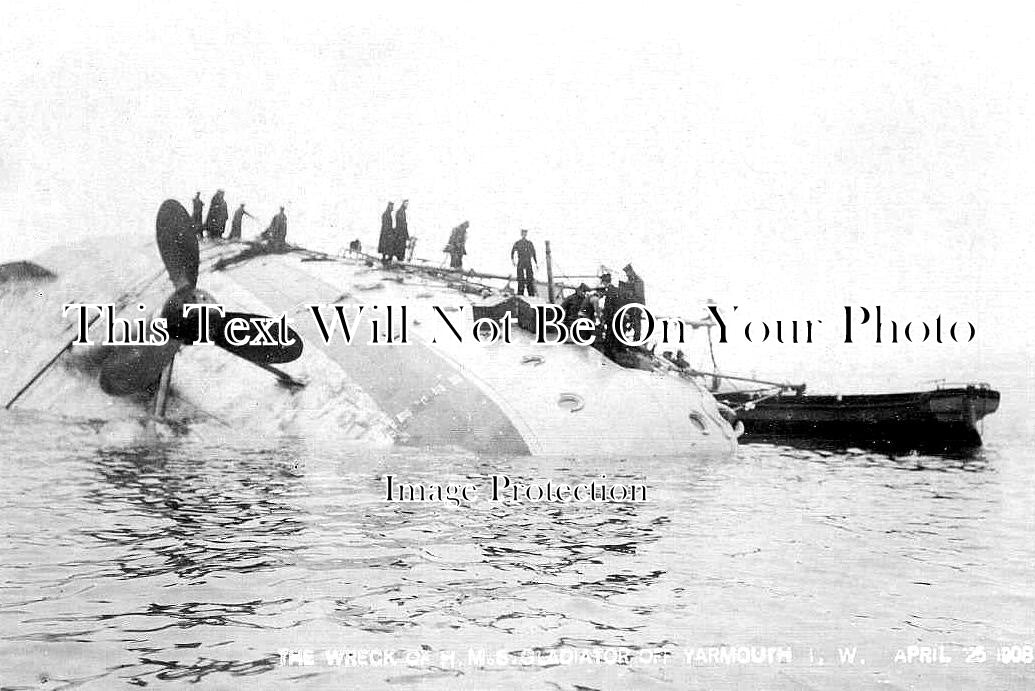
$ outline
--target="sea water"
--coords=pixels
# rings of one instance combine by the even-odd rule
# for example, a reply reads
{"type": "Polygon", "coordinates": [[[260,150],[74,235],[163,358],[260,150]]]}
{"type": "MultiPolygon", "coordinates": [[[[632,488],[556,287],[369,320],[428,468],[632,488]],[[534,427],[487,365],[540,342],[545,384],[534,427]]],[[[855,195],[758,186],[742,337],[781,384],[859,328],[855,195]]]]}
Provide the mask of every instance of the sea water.
{"type": "Polygon", "coordinates": [[[16,410],[0,417],[4,476],[0,491],[0,684],[4,688],[104,688],[201,682],[214,687],[431,687],[625,688],[832,687],[1019,688],[1035,682],[1035,619],[1032,446],[1026,412],[1010,406],[1024,393],[1004,391],[1003,410],[987,420],[984,449],[962,456],[887,455],[861,449],[742,445],[736,458],[491,458],[466,453],[353,446],[288,437],[232,444],[205,421],[174,430],[151,442],[109,434],[112,423],[16,410]],[[501,472],[516,481],[590,482],[601,478],[647,486],[646,502],[492,502],[482,495],[467,503],[386,501],[384,477],[389,473],[415,483],[464,482],[480,486],[501,472]]]}
{"type": "MultiPolygon", "coordinates": [[[[1001,409],[984,422],[985,447],[964,456],[893,455],[860,448],[741,445],[736,457],[528,458],[391,447],[361,423],[361,409],[257,435],[252,420],[264,420],[246,381],[223,375],[208,402],[221,413],[154,430],[140,422],[145,405],[99,393],[90,354],[67,355],[8,412],[0,412],[0,688],[112,687],[195,683],[216,687],[301,687],[766,688],[836,687],[1017,688],[1035,683],[1035,475],[1032,371],[1023,357],[984,377],[1003,393],[1001,409]],[[646,488],[643,502],[492,501],[485,490],[497,475],[521,485],[600,482],[646,488]],[[387,501],[386,476],[412,484],[478,486],[472,501],[387,501]]],[[[53,354],[63,325],[36,315],[60,315],[60,303],[77,296],[57,289],[0,294],[5,399],[53,354]]],[[[314,410],[347,391],[313,384],[314,410]]]]}

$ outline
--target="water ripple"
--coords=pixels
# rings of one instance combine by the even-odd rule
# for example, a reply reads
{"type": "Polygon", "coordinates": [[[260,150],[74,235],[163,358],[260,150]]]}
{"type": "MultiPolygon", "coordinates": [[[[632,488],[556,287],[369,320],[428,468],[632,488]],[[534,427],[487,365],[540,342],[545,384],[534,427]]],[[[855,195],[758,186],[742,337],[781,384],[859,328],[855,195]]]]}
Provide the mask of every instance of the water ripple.
{"type": "MultiPolygon", "coordinates": [[[[1033,630],[1031,448],[997,445],[967,457],[892,455],[854,449],[776,445],[744,446],[737,460],[627,459],[601,463],[592,459],[478,459],[442,452],[413,454],[310,447],[303,440],[232,450],[183,437],[155,446],[109,448],[86,426],[20,419],[0,429],[0,442],[13,453],[0,497],[7,509],[0,518],[0,659],[4,688],[214,682],[222,687],[253,676],[266,685],[546,685],[566,688],[721,685],[723,671],[625,662],[583,667],[555,662],[566,650],[667,651],[677,653],[707,645],[786,645],[806,649],[844,638],[887,658],[889,649],[922,641],[989,645],[1030,642],[1033,630]],[[517,481],[587,481],[601,476],[648,485],[651,499],[643,504],[573,505],[473,503],[469,506],[384,503],[380,478],[388,471],[421,482],[480,481],[502,472],[517,481]],[[454,668],[437,660],[383,667],[285,666],[282,654],[287,649],[325,650],[342,647],[434,653],[488,649],[538,657],[548,662],[516,668],[483,663],[454,668]]],[[[740,670],[743,679],[766,686],[833,685],[843,678],[809,666],[740,670]]],[[[867,680],[900,686],[914,686],[915,675],[887,659],[872,662],[867,680]]],[[[1008,670],[941,669],[952,683],[1010,679],[1008,670]]]]}

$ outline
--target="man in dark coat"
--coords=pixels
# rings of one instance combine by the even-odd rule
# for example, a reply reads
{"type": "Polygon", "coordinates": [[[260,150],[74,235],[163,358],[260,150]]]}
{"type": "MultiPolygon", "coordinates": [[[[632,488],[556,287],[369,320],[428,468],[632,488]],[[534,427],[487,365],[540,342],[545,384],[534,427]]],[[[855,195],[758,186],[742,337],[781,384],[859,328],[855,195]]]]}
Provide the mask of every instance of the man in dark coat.
{"type": "Polygon", "coordinates": [[[286,249],[286,241],[287,225],[286,216],[284,212],[284,207],[280,207],[280,211],[272,219],[267,229],[259,236],[267,242],[270,250],[278,252],[286,249]]]}
{"type": "MultiPolygon", "coordinates": [[[[630,263],[623,268],[628,280],[619,283],[618,292],[620,301],[622,305],[633,303],[645,304],[645,297],[644,282],[633,269],[630,263]]],[[[641,331],[642,311],[638,308],[629,308],[625,314],[625,331],[632,331],[632,340],[639,340],[641,331]]]]}
{"type": "Polygon", "coordinates": [[[534,246],[527,238],[528,230],[521,229],[521,238],[512,246],[511,258],[517,269],[518,283],[517,295],[535,296],[536,292],[532,265],[533,261],[538,269],[536,253],[534,246]]]}
{"type": "Polygon", "coordinates": [[[612,323],[615,314],[618,308],[619,294],[617,289],[612,283],[611,274],[607,272],[600,275],[600,286],[596,289],[597,299],[595,307],[599,317],[597,333],[597,338],[593,345],[609,356],[613,356],[617,344],[612,323]],[[603,306],[598,305],[602,299],[603,306]]]}
{"type": "Polygon", "coordinates": [[[444,249],[450,256],[450,267],[456,269],[462,269],[463,256],[466,255],[466,248],[467,230],[469,226],[469,222],[465,221],[458,226],[452,229],[448,242],[444,249]]]}
{"type": "Polygon", "coordinates": [[[400,261],[404,261],[409,239],[407,215],[408,200],[404,200],[396,213],[395,218],[394,253],[395,258],[400,261]]]}
{"type": "Polygon", "coordinates": [[[393,209],[394,202],[388,202],[387,207],[381,218],[381,228],[378,245],[378,252],[381,256],[382,262],[387,265],[390,262],[394,249],[393,209]]]}
{"type": "Polygon", "coordinates": [[[243,216],[247,216],[253,219],[256,218],[246,211],[245,210],[245,205],[243,202],[234,213],[231,223],[231,230],[229,235],[229,239],[240,239],[241,237],[243,216]]]}
{"type": "Polygon", "coordinates": [[[224,190],[217,190],[210,203],[206,224],[209,238],[220,239],[225,231],[226,223],[228,219],[228,211],[224,196],[224,190]]]}
{"type": "Polygon", "coordinates": [[[200,191],[198,191],[192,201],[193,208],[192,211],[192,225],[195,232],[199,238],[203,237],[204,232],[203,219],[203,203],[200,197],[200,191]]]}
{"type": "Polygon", "coordinates": [[[564,299],[561,304],[561,308],[563,312],[563,323],[570,329],[575,320],[579,317],[587,297],[589,286],[583,283],[572,294],[564,299]]]}

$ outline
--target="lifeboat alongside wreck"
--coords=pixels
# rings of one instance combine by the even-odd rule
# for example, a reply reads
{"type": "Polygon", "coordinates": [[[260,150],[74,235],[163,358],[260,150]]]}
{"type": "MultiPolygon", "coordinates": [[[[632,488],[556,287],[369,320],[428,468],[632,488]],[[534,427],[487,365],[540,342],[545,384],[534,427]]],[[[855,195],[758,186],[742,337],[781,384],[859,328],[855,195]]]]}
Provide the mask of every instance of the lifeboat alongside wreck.
{"type": "MultiPolygon", "coordinates": [[[[312,433],[381,444],[461,448],[491,454],[573,455],[676,455],[731,456],[737,448],[736,435],[710,393],[693,379],[682,377],[661,363],[651,371],[621,367],[591,346],[535,343],[534,335],[520,328],[511,329],[511,343],[485,343],[442,337],[442,320],[432,317],[436,305],[461,334],[472,334],[475,306],[498,304],[508,296],[443,272],[411,266],[384,269],[362,256],[332,258],[303,250],[241,255],[248,245],[231,243],[202,246],[197,284],[227,309],[274,316],[284,315],[306,345],[299,359],[279,366],[279,377],[207,344],[181,348],[168,381],[168,417],[187,421],[213,418],[224,428],[248,434],[250,430],[305,435],[312,433]],[[378,343],[372,343],[370,320],[348,345],[338,332],[326,340],[309,306],[323,305],[327,323],[334,319],[334,305],[366,305],[368,318],[390,306],[407,306],[405,324],[378,319],[378,343]],[[384,344],[385,340],[405,327],[406,343],[384,344]]],[[[131,242],[98,241],[73,248],[56,248],[37,260],[57,275],[54,301],[117,302],[122,317],[131,319],[160,309],[174,288],[158,260],[151,238],[131,242]]],[[[17,407],[61,412],[75,390],[91,402],[75,406],[74,414],[94,416],[94,409],[149,412],[158,382],[128,399],[105,395],[96,384],[98,356],[89,355],[90,346],[75,346],[68,365],[49,374],[20,399],[17,407]]],[[[16,377],[5,399],[46,363],[38,347],[16,377]]],[[[70,337],[67,322],[51,325],[50,351],[70,337]]],[[[56,322],[61,312],[55,305],[55,316],[36,314],[34,318],[56,322]]],[[[104,334],[101,322],[90,333],[104,334]]]]}
{"type": "Polygon", "coordinates": [[[982,446],[981,420],[996,411],[1000,401],[1000,393],[981,383],[908,393],[842,395],[806,395],[800,387],[794,393],[732,392],[718,394],[720,400],[736,409],[745,429],[744,441],[767,441],[796,439],[814,441],[823,440],[940,451],[973,449],[982,446]]]}

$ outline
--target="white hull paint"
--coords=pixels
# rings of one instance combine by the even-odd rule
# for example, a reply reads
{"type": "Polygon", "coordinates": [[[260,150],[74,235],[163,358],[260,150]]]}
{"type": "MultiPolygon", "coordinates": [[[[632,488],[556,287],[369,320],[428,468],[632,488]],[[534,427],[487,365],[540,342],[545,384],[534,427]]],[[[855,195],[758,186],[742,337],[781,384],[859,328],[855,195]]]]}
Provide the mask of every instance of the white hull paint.
{"type": "MultiPolygon", "coordinates": [[[[214,260],[234,255],[243,245],[204,248],[199,285],[232,310],[246,310],[276,316],[284,313],[305,341],[305,354],[298,361],[281,366],[287,373],[308,379],[309,387],[293,392],[277,385],[269,374],[211,346],[183,348],[173,373],[171,392],[184,406],[216,417],[232,428],[275,426],[285,432],[304,435],[310,432],[373,443],[462,448],[485,454],[569,456],[665,455],[730,456],[736,451],[736,438],[710,394],[696,383],[672,374],[621,368],[590,346],[535,344],[533,335],[514,326],[511,343],[480,344],[471,339],[471,304],[480,301],[421,271],[386,270],[357,259],[306,262],[299,252],[258,257],[214,272],[214,260]],[[407,305],[407,344],[371,345],[368,320],[347,346],[338,332],[326,344],[305,304],[407,305]],[[444,307],[466,341],[459,344],[430,306],[444,307]]],[[[140,294],[140,301],[158,306],[172,287],[162,278],[140,294]]],[[[329,322],[333,311],[324,309],[329,322]]]]}

